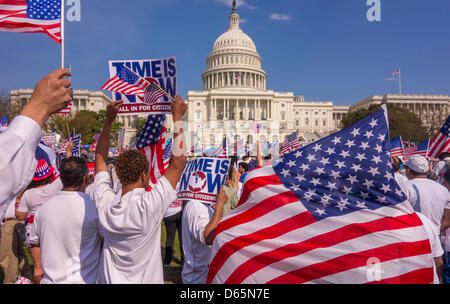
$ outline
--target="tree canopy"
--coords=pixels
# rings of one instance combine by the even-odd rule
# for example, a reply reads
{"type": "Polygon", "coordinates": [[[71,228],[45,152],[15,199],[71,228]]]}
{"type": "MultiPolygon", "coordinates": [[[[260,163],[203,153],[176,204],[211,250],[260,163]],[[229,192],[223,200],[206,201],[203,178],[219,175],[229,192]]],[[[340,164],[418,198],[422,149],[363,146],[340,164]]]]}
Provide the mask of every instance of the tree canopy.
{"type": "MultiPolygon", "coordinates": [[[[412,142],[418,143],[429,138],[426,128],[423,126],[421,121],[416,114],[405,109],[391,104],[387,104],[390,140],[391,139],[401,136],[403,140],[408,140],[412,142]]],[[[343,128],[347,127],[375,112],[381,109],[381,105],[372,105],[367,108],[362,108],[348,114],[342,121],[343,128]]]]}

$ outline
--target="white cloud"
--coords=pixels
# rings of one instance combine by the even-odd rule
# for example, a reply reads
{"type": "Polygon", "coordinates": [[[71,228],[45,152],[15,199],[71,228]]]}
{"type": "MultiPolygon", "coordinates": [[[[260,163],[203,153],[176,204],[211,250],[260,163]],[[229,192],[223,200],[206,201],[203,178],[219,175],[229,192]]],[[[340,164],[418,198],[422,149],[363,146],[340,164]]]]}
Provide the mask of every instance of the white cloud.
{"type": "Polygon", "coordinates": [[[240,18],[240,23],[242,24],[244,24],[248,21],[246,19],[240,18]]]}
{"type": "MultiPolygon", "coordinates": [[[[249,3],[245,0],[237,0],[236,3],[237,7],[245,7],[249,9],[256,9],[256,7],[252,5],[248,4],[249,3]]],[[[215,0],[213,1],[218,2],[230,7],[232,7],[232,0],[215,0]]]]}
{"type": "Polygon", "coordinates": [[[282,14],[274,13],[270,15],[270,19],[272,20],[281,21],[289,21],[293,18],[289,15],[282,14]]]}

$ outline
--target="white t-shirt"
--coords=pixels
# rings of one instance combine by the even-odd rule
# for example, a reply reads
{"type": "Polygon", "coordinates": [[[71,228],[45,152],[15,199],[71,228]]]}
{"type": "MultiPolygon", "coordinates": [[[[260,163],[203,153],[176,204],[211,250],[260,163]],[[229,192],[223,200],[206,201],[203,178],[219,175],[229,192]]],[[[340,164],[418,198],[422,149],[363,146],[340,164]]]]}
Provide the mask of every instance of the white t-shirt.
{"type": "MultiPolygon", "coordinates": [[[[439,234],[435,231],[439,229],[424,215],[419,212],[416,212],[417,216],[418,215],[421,220],[426,231],[427,235],[429,239],[432,252],[432,257],[435,258],[441,257],[444,254],[439,237],[439,234]]],[[[440,282],[437,273],[437,271],[435,263],[433,261],[434,279],[434,284],[439,284],[440,282]]]]}
{"type": "Polygon", "coordinates": [[[90,184],[86,187],[85,192],[91,199],[92,200],[94,200],[95,189],[94,184],[90,184]]]}
{"type": "Polygon", "coordinates": [[[168,180],[163,175],[149,193],[143,188],[137,188],[125,194],[118,203],[116,199],[116,194],[111,187],[109,174],[105,171],[98,173],[95,177],[95,199],[100,223],[104,231],[104,249],[101,263],[99,283],[105,284],[109,283],[134,284],[164,284],[161,251],[161,224],[164,215],[171,202],[177,198],[176,193],[168,180]]]}
{"type": "Polygon", "coordinates": [[[394,177],[397,183],[405,194],[407,198],[407,199],[413,207],[415,206],[417,199],[417,193],[414,189],[411,183],[406,176],[403,175],[399,173],[394,173],[394,177]]]}
{"type": "Polygon", "coordinates": [[[45,275],[40,283],[83,284],[96,284],[101,257],[101,230],[99,226],[95,203],[84,193],[72,191],[62,191],[40,207],[31,226],[30,237],[30,243],[40,243],[41,251],[41,260],[45,275]]]}
{"type": "Polygon", "coordinates": [[[212,207],[208,204],[203,204],[197,201],[188,201],[183,209],[182,220],[182,241],[185,260],[182,272],[182,279],[184,284],[206,284],[211,252],[211,246],[209,246],[205,243],[204,234],[205,227],[210,221],[214,213],[212,207]]]}
{"type": "MultiPolygon", "coordinates": [[[[446,252],[450,252],[450,228],[448,228],[445,232],[445,239],[444,244],[445,242],[445,250],[446,252]]],[[[450,200],[447,204],[446,209],[450,209],[450,200]]]]}
{"type": "Polygon", "coordinates": [[[63,185],[60,178],[57,178],[55,181],[41,188],[35,188],[25,191],[21,199],[17,210],[21,212],[28,212],[33,217],[40,207],[50,199],[56,195],[63,189],[63,185]]]}
{"type": "Polygon", "coordinates": [[[164,218],[166,218],[174,215],[180,212],[181,212],[182,208],[182,200],[178,200],[178,199],[171,203],[164,216],[164,218]]]}
{"type": "Polygon", "coordinates": [[[415,178],[409,181],[418,188],[419,195],[417,201],[419,208],[420,209],[414,208],[415,210],[420,212],[426,216],[436,227],[440,227],[444,211],[445,206],[448,204],[450,197],[449,191],[445,187],[434,181],[424,178],[415,178]]]}

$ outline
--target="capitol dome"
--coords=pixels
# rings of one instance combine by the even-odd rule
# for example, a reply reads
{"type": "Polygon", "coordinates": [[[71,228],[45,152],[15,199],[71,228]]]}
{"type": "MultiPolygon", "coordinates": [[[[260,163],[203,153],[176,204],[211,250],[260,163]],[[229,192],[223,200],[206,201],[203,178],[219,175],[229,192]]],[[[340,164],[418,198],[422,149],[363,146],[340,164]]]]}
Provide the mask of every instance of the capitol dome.
{"type": "Polygon", "coordinates": [[[236,10],[235,2],[229,18],[229,26],[226,32],[219,36],[213,45],[213,49],[207,60],[208,69],[202,75],[204,90],[227,88],[250,88],[260,90],[266,90],[266,80],[267,74],[261,67],[262,59],[258,53],[255,45],[251,38],[243,32],[239,25],[240,17],[236,10]]]}

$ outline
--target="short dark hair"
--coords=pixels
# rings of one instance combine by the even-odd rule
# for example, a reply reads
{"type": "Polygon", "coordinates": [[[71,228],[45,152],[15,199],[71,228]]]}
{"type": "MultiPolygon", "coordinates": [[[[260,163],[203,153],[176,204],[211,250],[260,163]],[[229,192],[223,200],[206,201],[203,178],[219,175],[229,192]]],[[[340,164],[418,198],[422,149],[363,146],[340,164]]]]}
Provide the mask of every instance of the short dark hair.
{"type": "Polygon", "coordinates": [[[63,161],[60,167],[60,177],[64,187],[76,187],[81,185],[85,176],[88,175],[89,171],[86,161],[80,157],[76,157],[72,156],[64,160],[63,161]]]}
{"type": "Polygon", "coordinates": [[[147,173],[149,169],[149,166],[147,158],[143,153],[137,150],[128,150],[121,153],[118,157],[115,162],[115,166],[116,172],[121,184],[125,186],[137,183],[142,173],[147,173]]]}
{"type": "Polygon", "coordinates": [[[27,186],[26,190],[32,189],[37,187],[46,185],[51,183],[52,180],[54,175],[52,173],[51,175],[44,179],[36,181],[34,180],[30,181],[32,182],[27,186]]]}
{"type": "Polygon", "coordinates": [[[249,168],[249,165],[247,163],[243,162],[241,162],[240,164],[239,162],[239,167],[243,168],[245,172],[247,172],[249,168]]]}
{"type": "Polygon", "coordinates": [[[450,152],[443,152],[441,153],[440,153],[438,157],[441,161],[448,157],[450,157],[450,152]]]}
{"type": "Polygon", "coordinates": [[[449,184],[450,182],[450,169],[449,169],[445,172],[444,177],[444,178],[449,184]]]}

